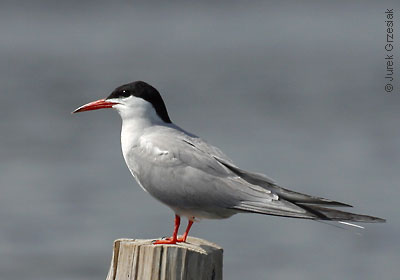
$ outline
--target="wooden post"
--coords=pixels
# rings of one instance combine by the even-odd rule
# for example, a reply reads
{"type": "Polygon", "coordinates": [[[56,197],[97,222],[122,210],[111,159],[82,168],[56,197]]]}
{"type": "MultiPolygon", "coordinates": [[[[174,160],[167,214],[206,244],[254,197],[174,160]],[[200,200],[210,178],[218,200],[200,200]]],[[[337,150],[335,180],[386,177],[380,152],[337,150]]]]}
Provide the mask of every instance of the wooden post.
{"type": "Polygon", "coordinates": [[[110,268],[106,280],[192,280],[222,280],[223,249],[217,245],[202,239],[192,237],[188,237],[186,243],[179,243],[175,245],[153,245],[151,240],[119,239],[114,241],[114,249],[110,268]]]}

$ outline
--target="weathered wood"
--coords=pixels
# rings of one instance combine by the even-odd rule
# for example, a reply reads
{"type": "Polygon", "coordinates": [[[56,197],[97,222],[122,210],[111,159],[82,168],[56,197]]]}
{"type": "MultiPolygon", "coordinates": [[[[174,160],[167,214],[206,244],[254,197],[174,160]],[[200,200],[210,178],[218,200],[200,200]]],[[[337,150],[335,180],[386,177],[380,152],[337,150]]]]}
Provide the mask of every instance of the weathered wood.
{"type": "Polygon", "coordinates": [[[113,254],[110,268],[106,280],[192,280],[222,280],[223,249],[217,245],[202,239],[192,237],[188,237],[187,242],[174,245],[153,245],[151,240],[120,239],[115,240],[113,254]]]}

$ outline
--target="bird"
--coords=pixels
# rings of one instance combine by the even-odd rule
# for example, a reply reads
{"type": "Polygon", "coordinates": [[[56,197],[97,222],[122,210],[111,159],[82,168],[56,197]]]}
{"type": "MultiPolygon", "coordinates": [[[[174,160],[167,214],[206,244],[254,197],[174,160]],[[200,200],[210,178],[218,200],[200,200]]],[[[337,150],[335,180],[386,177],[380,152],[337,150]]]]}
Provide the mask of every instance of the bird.
{"type": "Polygon", "coordinates": [[[353,207],[348,204],[320,197],[305,194],[282,187],[264,174],[247,171],[239,167],[218,148],[208,143],[201,138],[183,129],[171,121],[164,101],[157,89],[144,81],[136,81],[119,86],[107,97],[81,106],[71,113],[75,113],[106,108],[113,108],[118,112],[122,120],[121,139],[122,154],[129,170],[140,186],[153,197],[170,208],[175,214],[174,230],[171,237],[155,240],[152,244],[175,244],[179,242],[185,242],[193,223],[203,219],[224,219],[238,213],[254,213],[277,216],[324,221],[334,221],[350,224],[347,222],[385,222],[385,219],[338,210],[334,207],[353,207]],[[188,219],[188,223],[183,236],[177,236],[182,216],[188,219]]]}

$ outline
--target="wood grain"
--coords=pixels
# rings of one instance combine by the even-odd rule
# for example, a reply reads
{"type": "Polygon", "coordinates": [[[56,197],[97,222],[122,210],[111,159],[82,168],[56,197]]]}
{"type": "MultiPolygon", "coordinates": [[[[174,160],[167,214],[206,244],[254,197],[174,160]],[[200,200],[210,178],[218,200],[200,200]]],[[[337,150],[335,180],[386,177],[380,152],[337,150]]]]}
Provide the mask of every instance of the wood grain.
{"type": "Polygon", "coordinates": [[[114,249],[110,268],[106,280],[208,280],[222,280],[223,249],[217,245],[202,239],[192,237],[188,237],[187,242],[174,245],[152,245],[153,240],[125,239],[119,239],[114,242],[114,249]]]}

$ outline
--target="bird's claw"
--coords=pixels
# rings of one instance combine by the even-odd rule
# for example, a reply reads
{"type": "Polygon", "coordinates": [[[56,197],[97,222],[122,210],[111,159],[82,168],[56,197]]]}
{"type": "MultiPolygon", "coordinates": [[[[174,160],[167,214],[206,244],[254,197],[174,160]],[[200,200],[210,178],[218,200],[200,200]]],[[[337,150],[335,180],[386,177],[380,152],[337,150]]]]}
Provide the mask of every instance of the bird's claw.
{"type": "Polygon", "coordinates": [[[160,239],[162,240],[157,240],[153,241],[154,246],[155,245],[162,244],[175,244],[177,243],[177,239],[173,239],[171,236],[170,238],[160,239]]]}
{"type": "Polygon", "coordinates": [[[186,242],[186,238],[184,238],[183,236],[174,239],[174,237],[163,237],[163,239],[158,240],[154,240],[153,243],[154,245],[161,244],[174,244],[179,243],[186,242]]]}

